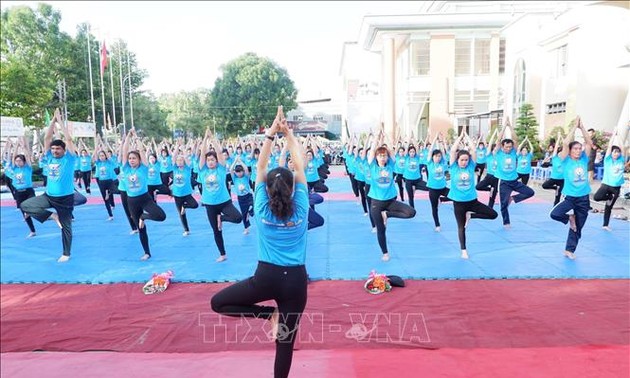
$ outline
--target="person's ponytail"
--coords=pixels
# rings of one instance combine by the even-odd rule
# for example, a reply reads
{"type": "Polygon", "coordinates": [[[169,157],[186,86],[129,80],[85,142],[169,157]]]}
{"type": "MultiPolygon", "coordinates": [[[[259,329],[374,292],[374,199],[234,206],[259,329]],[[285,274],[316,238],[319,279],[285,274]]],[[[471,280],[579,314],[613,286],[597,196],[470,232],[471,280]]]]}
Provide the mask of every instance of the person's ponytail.
{"type": "Polygon", "coordinates": [[[292,196],[293,188],[293,174],[287,169],[283,167],[279,167],[271,170],[267,175],[267,191],[269,199],[269,206],[272,213],[275,216],[279,219],[285,221],[289,219],[294,214],[294,205],[292,196]]]}

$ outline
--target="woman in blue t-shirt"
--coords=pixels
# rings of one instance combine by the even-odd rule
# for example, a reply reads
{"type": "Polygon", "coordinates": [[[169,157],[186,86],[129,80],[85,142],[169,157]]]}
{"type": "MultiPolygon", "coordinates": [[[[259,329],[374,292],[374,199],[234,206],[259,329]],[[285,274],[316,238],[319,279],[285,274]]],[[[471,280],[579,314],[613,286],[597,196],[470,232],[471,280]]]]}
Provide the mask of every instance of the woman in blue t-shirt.
{"type": "MultiPolygon", "coordinates": [[[[495,130],[488,141],[489,150],[484,148],[485,162],[484,166],[486,167],[486,175],[477,183],[476,188],[477,191],[489,191],[489,197],[488,206],[493,209],[498,191],[498,187],[499,181],[495,174],[497,166],[497,162],[493,153],[495,146],[493,142],[498,130],[495,130]]],[[[480,166],[478,162],[476,166],[480,166]]],[[[482,177],[480,173],[478,177],[482,177]]]]}
{"type": "Polygon", "coordinates": [[[405,182],[405,188],[407,193],[409,205],[413,208],[415,208],[414,201],[414,194],[416,190],[426,190],[426,184],[422,179],[421,167],[424,165],[424,160],[420,156],[416,154],[416,149],[414,145],[409,145],[403,171],[403,178],[405,182]]]}
{"type": "Polygon", "coordinates": [[[158,206],[148,193],[148,166],[142,161],[141,156],[145,156],[143,145],[139,140],[136,144],[140,151],[129,151],[129,147],[131,143],[131,139],[137,139],[135,129],[131,129],[123,145],[121,157],[123,166],[121,171],[124,173],[126,182],[127,198],[130,214],[139,231],[140,240],[145,254],[140,259],[145,261],[151,258],[148,235],[145,224],[145,220],[153,220],[159,222],[166,220],[166,215],[162,208],[158,206]]]}
{"type": "Polygon", "coordinates": [[[102,150],[102,146],[96,146],[95,151],[95,175],[98,186],[108,214],[108,221],[113,220],[113,215],[112,208],[114,204],[113,185],[113,181],[116,177],[115,172],[116,163],[112,160],[107,158],[106,153],[102,150]]]}
{"type": "Polygon", "coordinates": [[[383,132],[381,129],[379,138],[373,138],[371,148],[368,157],[368,166],[371,176],[371,185],[368,195],[371,199],[371,215],[376,226],[378,243],[381,249],[382,255],[382,260],[386,262],[390,259],[386,241],[386,224],[388,218],[400,218],[405,219],[412,218],[416,215],[416,210],[410,206],[402,202],[397,201],[397,195],[394,178],[394,171],[395,163],[391,153],[387,147],[383,146],[383,132]]]}
{"type": "Polygon", "coordinates": [[[192,170],[190,159],[187,161],[185,156],[181,153],[175,156],[175,165],[172,172],[173,178],[170,190],[173,196],[180,221],[184,229],[183,236],[188,236],[190,233],[188,222],[186,214],[186,209],[194,209],[199,207],[198,203],[192,195],[193,189],[191,182],[192,170]]]}
{"type": "Polygon", "coordinates": [[[430,148],[432,154],[427,156],[427,185],[429,192],[429,198],[432,209],[432,214],[434,221],[436,233],[441,231],[441,227],[438,214],[438,206],[440,202],[452,201],[448,197],[449,190],[446,185],[446,178],[445,174],[448,168],[447,162],[445,158],[444,144],[441,145],[441,149],[437,149],[436,145],[439,134],[434,138],[430,148]]]}
{"type": "Polygon", "coordinates": [[[458,147],[464,136],[464,131],[456,140],[451,147],[450,160],[450,170],[451,184],[448,196],[453,202],[454,206],[454,213],[458,228],[458,235],[461,251],[461,258],[468,259],[465,230],[471,218],[484,219],[493,219],[497,218],[497,212],[477,200],[477,193],[475,187],[475,156],[476,152],[472,143],[468,143],[468,150],[463,149],[458,151],[458,147]]]}
{"type": "Polygon", "coordinates": [[[233,186],[236,192],[244,228],[243,234],[245,235],[249,234],[249,229],[251,225],[249,218],[254,215],[253,196],[249,182],[250,178],[249,170],[241,158],[241,154],[237,154],[230,168],[230,172],[232,177],[233,186]]]}
{"type": "Polygon", "coordinates": [[[394,169],[394,179],[398,188],[398,192],[400,196],[400,200],[404,202],[404,185],[403,180],[404,182],[403,173],[404,173],[407,154],[405,148],[401,146],[397,148],[397,153],[393,159],[395,164],[394,169]]]}
{"type": "Polygon", "coordinates": [[[28,145],[21,137],[10,154],[11,161],[7,170],[11,172],[11,178],[14,191],[13,194],[18,209],[22,212],[24,219],[28,226],[30,231],[26,238],[34,237],[36,234],[32,218],[21,209],[20,205],[29,198],[35,197],[32,181],[32,175],[31,154],[29,150],[28,145]],[[21,147],[24,150],[25,154],[16,154],[21,147]]]}
{"type": "Polygon", "coordinates": [[[531,167],[532,156],[533,148],[531,143],[527,136],[521,143],[518,148],[519,149],[519,153],[517,157],[517,167],[516,171],[518,176],[517,180],[519,180],[525,185],[527,185],[529,180],[532,168],[531,167]],[[529,149],[523,145],[527,142],[528,143],[529,149]]]}
{"type": "Polygon", "coordinates": [[[594,201],[606,201],[605,205],[603,227],[604,230],[611,231],[609,224],[611,212],[614,205],[619,196],[621,187],[624,181],[624,163],[625,159],[619,146],[613,145],[613,140],[619,134],[616,128],[610,139],[609,144],[604,159],[604,176],[600,187],[594,195],[594,201]]]}
{"type": "Polygon", "coordinates": [[[550,160],[551,167],[551,171],[549,179],[542,183],[542,188],[549,190],[554,190],[555,194],[553,206],[556,206],[560,201],[564,184],[563,165],[563,160],[558,156],[558,152],[562,149],[561,142],[562,138],[560,132],[558,132],[557,140],[556,144],[553,149],[552,155],[544,160],[550,160]]]}
{"type": "Polygon", "coordinates": [[[255,208],[258,237],[258,265],[254,276],[223,289],[212,297],[211,304],[213,311],[230,316],[259,318],[270,320],[272,327],[270,338],[275,341],[276,347],[274,370],[274,377],[287,377],[291,367],[294,343],[297,338],[299,320],[307,302],[307,274],[305,265],[307,230],[308,198],[306,179],[304,173],[304,152],[294,136],[279,108],[278,114],[271,127],[266,131],[258,165],[255,194],[255,208]],[[295,174],[283,166],[273,169],[267,173],[267,163],[270,153],[272,140],[277,132],[282,132],[286,137],[295,169],[295,174]],[[256,303],[273,299],[278,306],[261,306],[256,303]]]}
{"type": "Polygon", "coordinates": [[[569,229],[564,254],[568,259],[575,259],[575,251],[581,236],[581,231],[587,219],[590,206],[589,196],[591,189],[588,179],[588,157],[592,149],[592,141],[590,135],[585,129],[578,115],[574,124],[564,140],[562,151],[558,154],[563,161],[564,186],[562,192],[564,200],[554,207],[550,214],[551,218],[565,224],[569,223],[569,229]],[[577,128],[581,130],[584,140],[584,149],[580,142],[574,140],[574,135],[577,128]],[[574,212],[569,215],[570,210],[574,212]]]}
{"type": "Polygon", "coordinates": [[[216,152],[222,150],[218,141],[214,140],[213,145],[214,151],[207,152],[208,147],[208,143],[210,139],[209,130],[207,130],[202,142],[201,153],[198,181],[204,186],[202,197],[202,204],[206,209],[207,217],[213,231],[216,244],[220,254],[216,261],[221,262],[227,259],[222,231],[222,221],[239,224],[242,220],[242,216],[233,204],[227,189],[226,180],[227,169],[225,163],[224,154],[216,152]]]}

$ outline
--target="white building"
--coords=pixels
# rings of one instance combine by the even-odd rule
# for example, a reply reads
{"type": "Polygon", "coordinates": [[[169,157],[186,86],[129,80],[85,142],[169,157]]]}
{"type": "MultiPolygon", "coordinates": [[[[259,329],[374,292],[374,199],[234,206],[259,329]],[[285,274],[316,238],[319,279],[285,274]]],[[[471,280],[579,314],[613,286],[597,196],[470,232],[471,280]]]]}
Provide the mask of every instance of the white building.
{"type": "Polygon", "coordinates": [[[578,113],[589,127],[608,130],[630,119],[628,108],[629,69],[619,67],[629,62],[630,35],[629,2],[587,2],[573,1],[551,2],[521,1],[424,1],[417,14],[365,16],[363,22],[358,43],[345,43],[341,64],[341,75],[347,96],[347,110],[344,116],[352,131],[366,119],[380,118],[388,133],[423,136],[431,129],[445,132],[456,125],[468,128],[471,134],[486,133],[491,124],[500,122],[503,114],[515,118],[515,110],[523,103],[530,103],[534,106],[542,137],[555,126],[566,126],[578,113]],[[350,96],[357,81],[380,83],[377,96],[372,96],[369,103],[360,104],[350,96]],[[356,74],[366,66],[361,59],[351,59],[347,53],[353,46],[375,56],[379,64],[367,73],[356,74]],[[377,100],[379,104],[377,113],[374,105],[377,100]]]}

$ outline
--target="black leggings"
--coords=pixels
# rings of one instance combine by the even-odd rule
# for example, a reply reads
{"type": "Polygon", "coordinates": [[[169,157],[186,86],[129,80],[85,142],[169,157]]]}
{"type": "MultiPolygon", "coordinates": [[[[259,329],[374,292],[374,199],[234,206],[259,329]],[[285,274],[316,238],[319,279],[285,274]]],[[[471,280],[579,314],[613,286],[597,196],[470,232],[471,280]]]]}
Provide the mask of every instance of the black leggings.
{"type": "Polygon", "coordinates": [[[199,204],[192,195],[188,195],[184,196],[174,196],[177,212],[179,216],[180,220],[185,231],[188,232],[189,228],[186,213],[182,214],[182,208],[190,209],[194,209],[198,208],[199,204]]]}
{"type": "Polygon", "coordinates": [[[404,203],[404,198],[403,179],[403,174],[401,173],[394,173],[394,179],[398,187],[398,191],[402,202],[403,201],[404,203]]]}
{"type": "Polygon", "coordinates": [[[223,203],[214,205],[204,204],[209,222],[214,233],[215,242],[221,255],[226,255],[224,241],[222,234],[222,229],[219,229],[217,217],[221,214],[221,221],[239,224],[242,220],[242,216],[235,207],[230,199],[223,203]]]}
{"type": "Polygon", "coordinates": [[[368,211],[368,217],[370,221],[372,229],[376,227],[376,225],[373,218],[372,217],[371,206],[372,200],[370,196],[369,198],[370,184],[365,184],[366,199],[368,211]]]}
{"type": "MultiPolygon", "coordinates": [[[[323,183],[321,179],[319,179],[319,180],[311,182],[307,182],[307,184],[309,192],[313,191],[317,193],[325,193],[329,191],[329,188],[323,183]]],[[[359,181],[355,179],[356,182],[358,187],[359,181]]]]}
{"type": "Polygon", "coordinates": [[[441,189],[433,189],[429,188],[429,197],[432,209],[432,214],[435,226],[436,227],[440,227],[438,212],[438,203],[441,202],[452,201],[448,197],[449,189],[445,187],[441,189]]]}
{"type": "Polygon", "coordinates": [[[288,377],[292,362],[293,348],[298,333],[299,321],[307,302],[307,275],[305,266],[286,267],[259,261],[257,269],[253,276],[230,286],[216,293],[211,300],[212,311],[228,316],[270,319],[275,309],[274,307],[257,305],[257,303],[273,299],[276,303],[279,314],[279,324],[276,342],[276,351],[274,367],[274,377],[288,377]]]}
{"type": "Polygon", "coordinates": [[[139,231],[140,240],[145,253],[146,254],[151,255],[149,245],[149,243],[146,224],[143,228],[139,228],[139,220],[152,220],[160,222],[164,221],[166,219],[166,215],[162,208],[158,206],[148,193],[147,193],[134,197],[128,196],[128,205],[131,216],[139,231]]]}
{"type": "Polygon", "coordinates": [[[547,190],[551,189],[555,190],[554,206],[556,206],[560,201],[562,193],[561,194],[564,184],[564,179],[555,179],[551,178],[547,180],[542,184],[542,188],[547,190]]]}
{"type": "Polygon", "coordinates": [[[604,215],[604,221],[603,226],[607,227],[609,224],[611,213],[613,207],[620,194],[620,186],[614,187],[605,184],[601,184],[600,188],[598,190],[594,195],[594,201],[606,201],[604,215]]]}
{"type": "Polygon", "coordinates": [[[159,184],[161,185],[148,185],[148,192],[152,199],[157,202],[157,195],[160,194],[167,195],[171,196],[171,191],[169,187],[163,184],[159,184]]]}
{"type": "Polygon", "coordinates": [[[493,174],[487,173],[485,177],[476,185],[476,191],[490,191],[488,206],[491,208],[494,206],[498,192],[498,184],[499,180],[493,174]]]}
{"type": "Polygon", "coordinates": [[[128,220],[130,226],[133,231],[137,231],[139,229],[138,228],[132,217],[129,209],[127,192],[119,189],[119,193],[121,198],[121,202],[126,216],[128,220]]]}
{"type": "Polygon", "coordinates": [[[21,203],[30,198],[35,197],[35,193],[33,188],[28,188],[20,190],[16,189],[14,195],[16,202],[17,208],[21,211],[28,226],[31,232],[35,232],[34,224],[31,217],[24,212],[20,207],[21,203]]]}
{"type": "Polygon", "coordinates": [[[466,213],[472,211],[471,218],[486,219],[496,219],[498,215],[496,211],[475,199],[475,200],[463,202],[453,201],[454,207],[454,212],[458,228],[458,234],[461,250],[466,249],[466,237],[465,233],[466,213]]]}
{"type": "Polygon", "coordinates": [[[103,180],[98,179],[97,182],[99,189],[107,211],[109,216],[113,218],[112,207],[114,205],[114,197],[112,188],[113,182],[111,179],[103,180]]]}
{"type": "Polygon", "coordinates": [[[408,200],[409,204],[412,208],[415,208],[414,203],[414,196],[415,190],[427,190],[426,183],[420,177],[419,179],[415,179],[413,180],[409,179],[405,179],[405,188],[408,196],[408,200]]]}
{"type": "Polygon", "coordinates": [[[91,171],[81,171],[80,174],[81,177],[85,187],[87,193],[91,193],[90,187],[91,181],[91,171]]]}
{"type": "Polygon", "coordinates": [[[373,199],[371,201],[371,216],[373,219],[377,229],[377,236],[379,245],[383,254],[388,253],[385,232],[386,228],[382,214],[382,211],[386,211],[387,218],[400,218],[405,219],[412,218],[416,215],[416,210],[405,203],[397,201],[395,197],[391,199],[384,201],[373,199]]]}
{"type": "Polygon", "coordinates": [[[368,213],[368,208],[365,187],[366,189],[366,183],[363,181],[357,181],[358,189],[360,196],[361,202],[364,212],[364,213],[368,213]]]}
{"type": "Polygon", "coordinates": [[[478,182],[480,181],[484,171],[486,167],[486,163],[477,163],[475,167],[475,171],[478,172],[477,180],[478,182]]]}
{"type": "Polygon", "coordinates": [[[248,193],[242,196],[237,196],[238,201],[240,210],[242,216],[242,220],[244,228],[247,229],[250,227],[251,223],[249,217],[254,215],[253,208],[253,197],[252,193],[248,193]]]}
{"type": "Polygon", "coordinates": [[[517,180],[519,180],[525,185],[527,185],[530,177],[530,174],[525,174],[517,173],[518,177],[517,176],[517,180]]]}
{"type": "Polygon", "coordinates": [[[359,197],[358,186],[358,182],[355,178],[354,174],[350,174],[349,172],[349,176],[351,183],[352,190],[355,196],[355,197],[359,197]]]}
{"type": "Polygon", "coordinates": [[[166,194],[167,194],[172,197],[172,193],[170,189],[170,186],[173,180],[173,173],[172,171],[170,172],[160,172],[160,176],[162,184],[165,187],[162,189],[166,190],[166,194]]]}

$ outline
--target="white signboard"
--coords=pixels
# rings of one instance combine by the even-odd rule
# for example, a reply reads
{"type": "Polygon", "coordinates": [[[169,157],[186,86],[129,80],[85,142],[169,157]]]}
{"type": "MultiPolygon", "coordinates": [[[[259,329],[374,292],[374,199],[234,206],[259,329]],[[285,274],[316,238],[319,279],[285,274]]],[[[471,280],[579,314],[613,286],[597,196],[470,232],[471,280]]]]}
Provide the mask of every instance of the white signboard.
{"type": "Polygon", "coordinates": [[[96,133],[96,127],[95,123],[89,122],[84,122],[68,121],[68,129],[73,137],[95,137],[96,133]]]}
{"type": "Polygon", "coordinates": [[[0,133],[3,137],[16,136],[24,136],[24,130],[23,119],[18,117],[9,117],[1,116],[0,118],[1,120],[0,133]]]}

